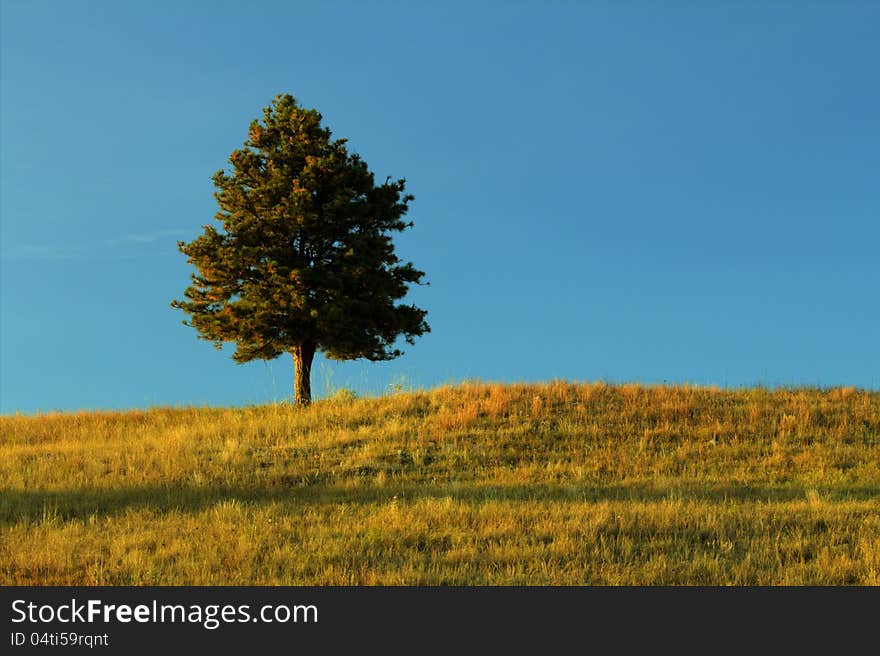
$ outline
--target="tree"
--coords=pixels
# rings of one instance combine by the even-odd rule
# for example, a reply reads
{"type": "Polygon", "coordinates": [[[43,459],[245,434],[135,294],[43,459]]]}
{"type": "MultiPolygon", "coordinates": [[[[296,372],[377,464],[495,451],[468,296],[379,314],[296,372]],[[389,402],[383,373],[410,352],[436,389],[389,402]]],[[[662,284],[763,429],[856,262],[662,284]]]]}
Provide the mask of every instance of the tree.
{"type": "Polygon", "coordinates": [[[409,343],[430,330],[423,309],[395,302],[406,296],[409,284],[420,284],[424,273],[396,257],[391,235],[414,225],[403,220],[413,196],[405,193],[405,179],[377,184],[363,159],[347,150],[345,139],[331,140],[331,131],[323,126],[320,112],[300,107],[294,97],[281,93],[264,109],[262,121],[253,120],[245,144],[230,155],[231,172],[220,170],[213,177],[219,210],[215,217],[222,229],[207,224],[202,234],[190,243],[178,242],[178,247],[196,269],[184,298],[170,304],[190,315],[187,324],[220,349],[225,341],[236,343],[233,359],[239,363],[291,353],[294,361],[294,401],[305,406],[311,402],[310,373],[315,352],[337,360],[364,358],[373,361],[394,359],[402,353],[393,346],[401,335],[409,343]]]}

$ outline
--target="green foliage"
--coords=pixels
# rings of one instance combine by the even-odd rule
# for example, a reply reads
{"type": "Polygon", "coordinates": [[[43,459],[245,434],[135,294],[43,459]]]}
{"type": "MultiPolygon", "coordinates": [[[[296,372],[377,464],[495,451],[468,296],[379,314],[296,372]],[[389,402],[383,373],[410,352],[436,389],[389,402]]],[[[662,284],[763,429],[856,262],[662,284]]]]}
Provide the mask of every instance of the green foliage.
{"type": "Polygon", "coordinates": [[[291,95],[278,95],[264,112],[262,121],[252,121],[244,146],[230,154],[231,172],[220,170],[213,176],[219,210],[215,217],[220,227],[204,225],[204,233],[190,243],[179,242],[179,248],[196,270],[182,300],[175,300],[171,306],[185,311],[200,337],[220,348],[225,341],[235,343],[234,360],[241,363],[291,353],[307,376],[315,350],[333,359],[388,360],[402,354],[393,344],[401,336],[409,343],[429,330],[423,309],[397,302],[407,294],[409,284],[419,284],[424,274],[395,255],[391,234],[413,226],[402,219],[413,196],[405,193],[404,179],[377,184],[366,163],[356,154],[348,152],[345,139],[331,139],[331,131],[321,125],[321,113],[300,107],[291,95]]]}

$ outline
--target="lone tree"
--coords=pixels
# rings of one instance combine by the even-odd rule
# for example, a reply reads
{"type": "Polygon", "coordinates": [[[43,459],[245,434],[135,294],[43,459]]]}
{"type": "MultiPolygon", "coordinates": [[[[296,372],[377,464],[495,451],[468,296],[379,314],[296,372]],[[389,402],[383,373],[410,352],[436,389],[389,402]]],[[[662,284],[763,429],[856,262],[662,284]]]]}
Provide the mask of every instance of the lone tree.
{"type": "Polygon", "coordinates": [[[331,140],[331,131],[321,125],[322,116],[317,110],[301,108],[291,95],[276,95],[260,121],[254,119],[243,147],[230,154],[231,172],[219,171],[213,176],[220,211],[215,216],[222,229],[207,224],[202,234],[190,243],[178,242],[178,247],[197,270],[184,294],[186,300],[174,300],[171,305],[189,314],[188,324],[219,349],[225,341],[237,344],[233,359],[239,363],[291,353],[295,365],[294,402],[305,406],[311,402],[310,370],[317,350],[332,359],[390,360],[402,354],[393,344],[402,335],[408,343],[430,330],[424,318],[427,312],[412,305],[394,303],[406,295],[410,283],[419,284],[424,273],[396,258],[391,234],[413,226],[402,219],[414,197],[405,193],[405,179],[378,184],[362,158],[346,149],[346,139],[331,140]]]}

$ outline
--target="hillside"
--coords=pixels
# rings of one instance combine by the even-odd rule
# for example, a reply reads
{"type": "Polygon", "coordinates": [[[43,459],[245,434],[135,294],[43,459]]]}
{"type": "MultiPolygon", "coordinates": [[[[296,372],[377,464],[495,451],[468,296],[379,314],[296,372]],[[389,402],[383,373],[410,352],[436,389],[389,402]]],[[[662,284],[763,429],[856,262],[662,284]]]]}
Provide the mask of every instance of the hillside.
{"type": "Polygon", "coordinates": [[[281,404],[241,409],[152,409],[147,411],[68,413],[0,417],[0,584],[22,584],[880,584],[880,393],[851,389],[719,389],[554,382],[546,385],[465,385],[361,400],[343,395],[300,409],[281,404]]]}

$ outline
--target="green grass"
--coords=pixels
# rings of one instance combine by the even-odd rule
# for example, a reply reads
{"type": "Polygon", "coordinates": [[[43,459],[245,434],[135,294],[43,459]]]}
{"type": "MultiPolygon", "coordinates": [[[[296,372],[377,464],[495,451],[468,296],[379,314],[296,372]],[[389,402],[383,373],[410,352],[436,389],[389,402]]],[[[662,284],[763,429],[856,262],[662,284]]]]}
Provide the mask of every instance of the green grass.
{"type": "Polygon", "coordinates": [[[547,385],[466,385],[366,399],[341,396],[303,409],[282,405],[235,409],[155,409],[144,411],[0,416],[0,584],[72,584],[139,585],[354,584],[880,584],[880,393],[851,389],[720,389],[555,382],[547,385]]]}

